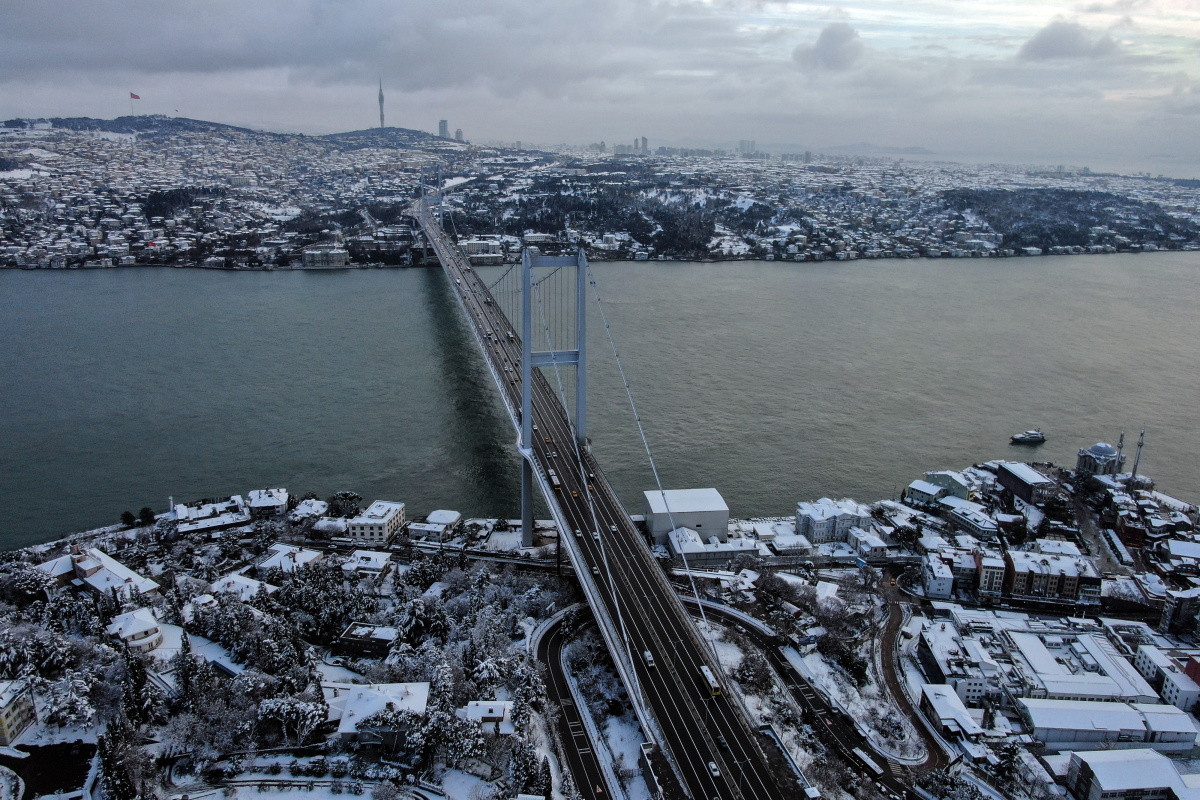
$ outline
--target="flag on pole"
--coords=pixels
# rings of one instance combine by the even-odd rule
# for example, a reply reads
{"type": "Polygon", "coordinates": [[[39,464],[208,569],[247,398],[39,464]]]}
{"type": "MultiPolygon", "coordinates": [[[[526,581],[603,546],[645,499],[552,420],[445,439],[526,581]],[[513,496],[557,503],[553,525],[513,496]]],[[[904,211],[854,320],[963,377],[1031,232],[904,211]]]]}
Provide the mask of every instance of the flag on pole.
{"type": "Polygon", "coordinates": [[[132,92],[130,92],[130,99],[133,100],[141,100],[140,96],[132,92]]]}

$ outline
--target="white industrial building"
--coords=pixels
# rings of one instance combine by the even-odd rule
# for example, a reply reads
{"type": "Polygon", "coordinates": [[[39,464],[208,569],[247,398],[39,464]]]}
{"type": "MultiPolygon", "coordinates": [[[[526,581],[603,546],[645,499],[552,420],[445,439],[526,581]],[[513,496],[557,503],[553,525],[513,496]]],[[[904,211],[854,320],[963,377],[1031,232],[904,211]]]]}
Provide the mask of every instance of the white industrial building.
{"type": "Polygon", "coordinates": [[[1068,759],[1066,785],[1075,800],[1156,800],[1170,798],[1177,800],[1200,800],[1200,775],[1181,775],[1171,759],[1152,749],[1139,748],[1135,749],[1064,754],[1068,759]]]}
{"type": "Polygon", "coordinates": [[[405,525],[405,503],[377,500],[363,512],[347,521],[347,535],[351,540],[373,544],[385,544],[405,525]]]}
{"type": "Polygon", "coordinates": [[[707,540],[714,536],[724,543],[728,538],[729,508],[718,491],[713,488],[644,492],[645,502],[645,519],[648,530],[656,544],[667,544],[668,536],[673,529],[684,528],[690,529],[707,540]]]}
{"type": "Polygon", "coordinates": [[[1043,744],[1047,752],[1113,749],[1151,748],[1162,752],[1189,753],[1196,745],[1200,729],[1190,715],[1176,707],[1162,704],[1130,703],[1017,698],[1016,708],[1031,735],[1043,744]]]}
{"type": "Polygon", "coordinates": [[[732,538],[722,542],[715,534],[706,540],[696,531],[682,527],[669,532],[666,538],[670,554],[675,557],[684,559],[689,567],[722,565],[741,554],[759,555],[759,546],[757,542],[744,538],[732,538]]]}
{"type": "Polygon", "coordinates": [[[1025,697],[1081,701],[1158,703],[1158,694],[1126,659],[1120,655],[1110,641],[1103,636],[1086,633],[1071,635],[1063,633],[1041,634],[1030,632],[1007,631],[1003,634],[1011,644],[1010,653],[1014,668],[1009,674],[1020,685],[1012,687],[1025,697]]]}

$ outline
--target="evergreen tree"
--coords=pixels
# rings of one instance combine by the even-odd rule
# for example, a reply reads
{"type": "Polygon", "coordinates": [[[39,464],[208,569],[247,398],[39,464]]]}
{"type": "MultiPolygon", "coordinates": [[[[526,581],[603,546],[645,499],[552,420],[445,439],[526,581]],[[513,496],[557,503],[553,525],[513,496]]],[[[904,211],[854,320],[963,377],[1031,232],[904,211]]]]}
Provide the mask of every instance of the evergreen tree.
{"type": "Polygon", "coordinates": [[[139,727],[156,719],[158,715],[161,697],[156,687],[150,682],[148,672],[143,658],[126,647],[123,653],[125,675],[122,684],[122,708],[125,715],[133,725],[139,727]]]}
{"type": "Polygon", "coordinates": [[[130,768],[132,751],[134,749],[133,732],[128,720],[123,715],[119,715],[106,726],[105,733],[99,737],[98,747],[105,800],[135,800],[138,795],[135,779],[130,768]]]}

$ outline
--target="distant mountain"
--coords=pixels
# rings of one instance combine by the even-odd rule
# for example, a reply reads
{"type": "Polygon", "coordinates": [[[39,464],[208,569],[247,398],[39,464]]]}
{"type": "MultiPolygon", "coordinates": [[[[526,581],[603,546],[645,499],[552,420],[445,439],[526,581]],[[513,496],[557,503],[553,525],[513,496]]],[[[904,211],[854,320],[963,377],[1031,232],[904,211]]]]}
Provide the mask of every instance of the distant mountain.
{"type": "MultiPolygon", "coordinates": [[[[8,128],[32,125],[35,121],[50,122],[53,128],[81,131],[101,131],[114,133],[167,135],[188,132],[222,133],[226,132],[282,138],[305,136],[301,134],[277,133],[253,130],[249,128],[187,118],[158,115],[121,116],[111,120],[86,117],[56,118],[37,120],[12,119],[4,123],[8,128]]],[[[305,138],[322,139],[348,149],[377,148],[407,149],[427,147],[441,143],[452,147],[455,143],[426,132],[411,129],[388,127],[338,133],[305,138]]]]}
{"type": "Polygon", "coordinates": [[[118,133],[168,133],[195,132],[223,132],[258,133],[247,128],[187,118],[158,115],[141,115],[137,116],[124,116],[109,120],[85,117],[65,118],[50,118],[49,121],[54,128],[82,131],[94,130],[118,133]]]}
{"type": "Polygon", "coordinates": [[[450,143],[450,141],[426,132],[411,129],[387,127],[331,134],[316,138],[323,138],[353,149],[372,148],[398,148],[402,149],[427,146],[439,143],[450,143]]]}

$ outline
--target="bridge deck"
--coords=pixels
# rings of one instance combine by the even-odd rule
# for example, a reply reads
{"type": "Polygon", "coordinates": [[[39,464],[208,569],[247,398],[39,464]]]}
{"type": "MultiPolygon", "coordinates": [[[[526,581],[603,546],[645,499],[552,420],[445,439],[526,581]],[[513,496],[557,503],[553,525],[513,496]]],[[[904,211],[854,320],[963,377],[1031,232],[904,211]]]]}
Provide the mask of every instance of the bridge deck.
{"type": "MultiPolygon", "coordinates": [[[[700,676],[703,665],[722,675],[679,600],[590,453],[585,450],[576,461],[571,426],[563,406],[539,369],[533,373],[534,460],[542,477],[552,468],[560,478],[561,490],[552,491],[544,479],[540,483],[548,504],[564,529],[562,537],[601,624],[612,626],[608,638],[610,649],[625,644],[613,659],[636,674],[623,676],[632,697],[640,696],[653,715],[655,728],[689,794],[697,800],[782,799],[741,709],[726,691],[714,698],[700,676]],[[641,654],[650,651],[656,666],[650,666],[641,654]],[[709,765],[715,765],[719,775],[714,777],[709,765]]],[[[414,213],[448,275],[472,326],[516,428],[520,396],[520,338],[462,252],[419,207],[414,213]]]]}

